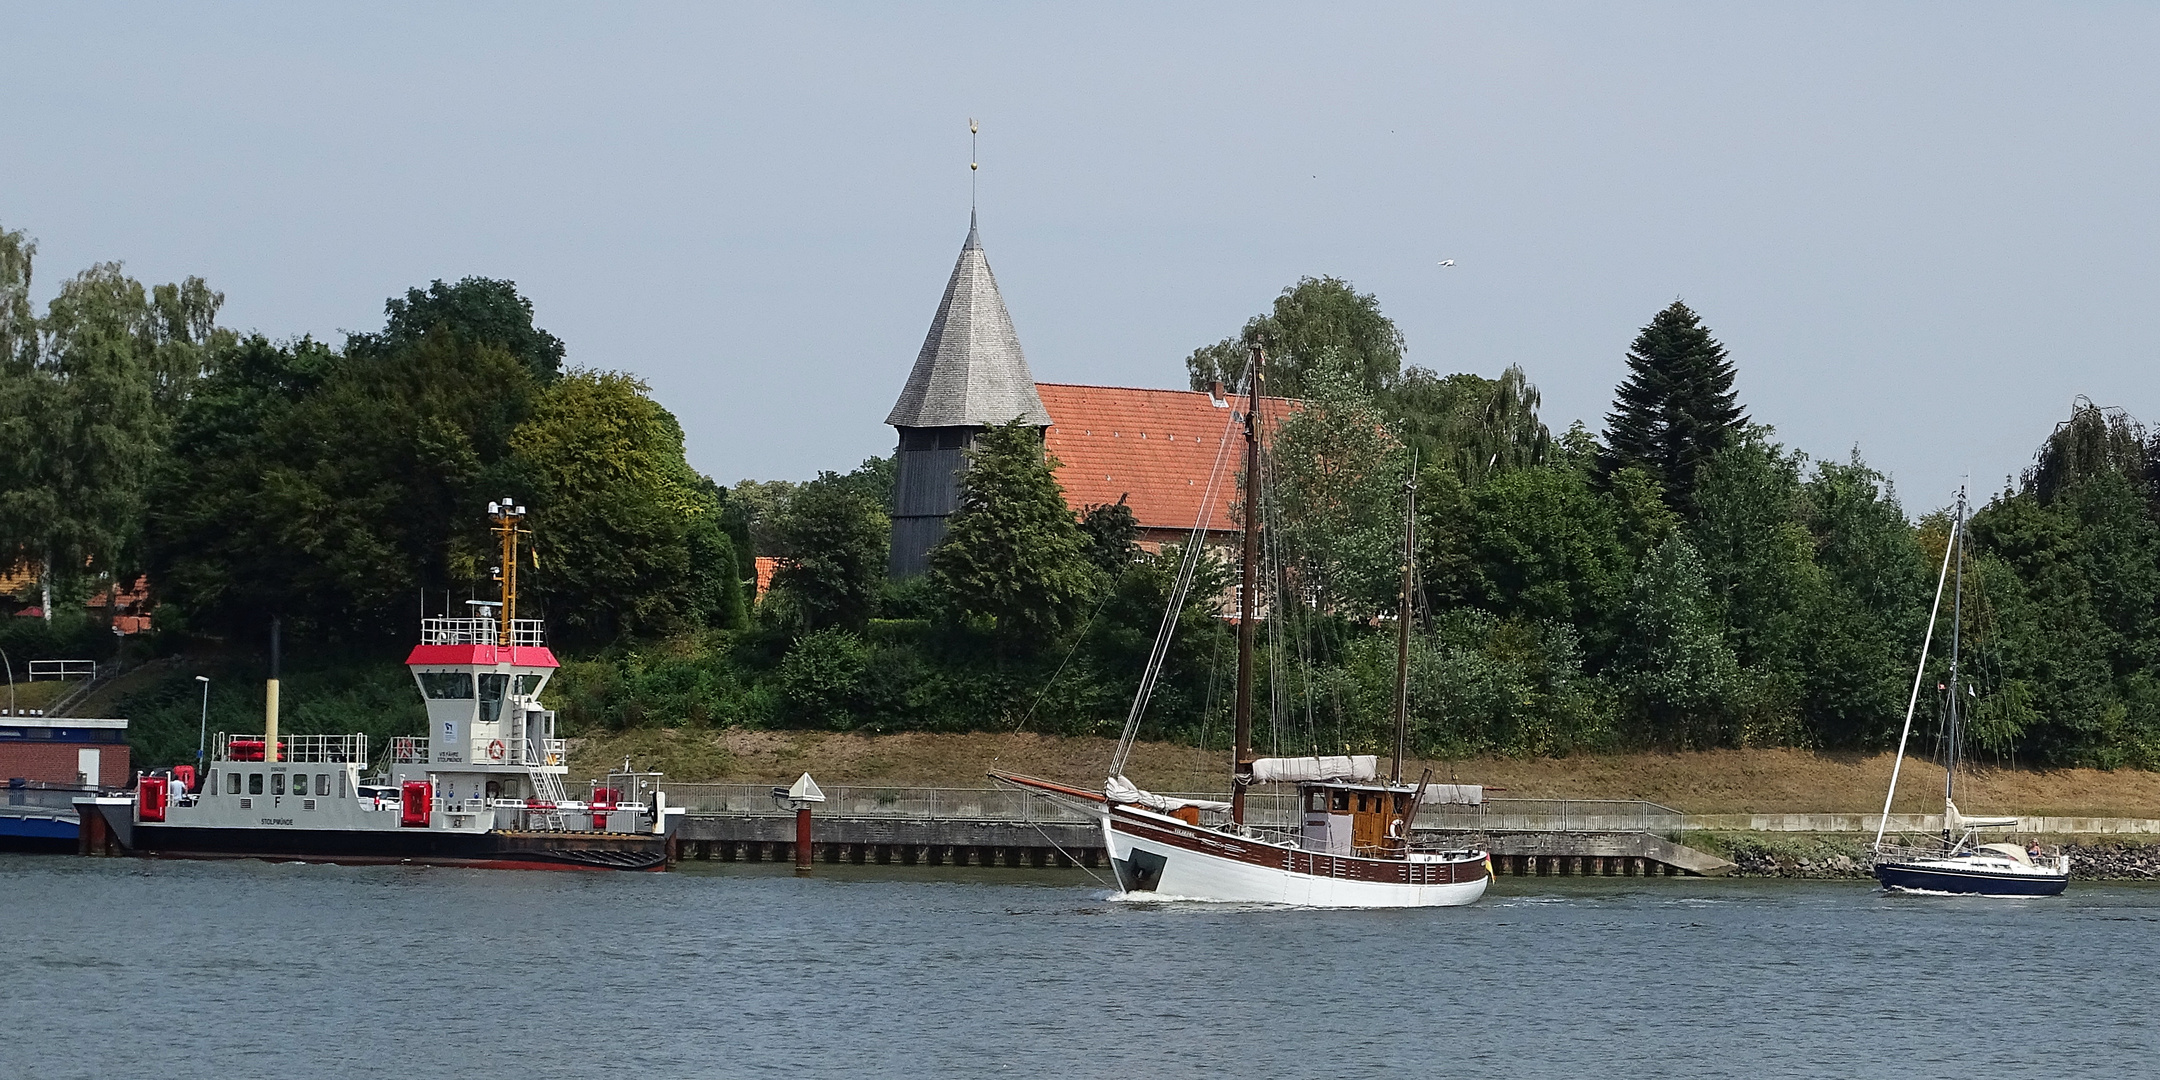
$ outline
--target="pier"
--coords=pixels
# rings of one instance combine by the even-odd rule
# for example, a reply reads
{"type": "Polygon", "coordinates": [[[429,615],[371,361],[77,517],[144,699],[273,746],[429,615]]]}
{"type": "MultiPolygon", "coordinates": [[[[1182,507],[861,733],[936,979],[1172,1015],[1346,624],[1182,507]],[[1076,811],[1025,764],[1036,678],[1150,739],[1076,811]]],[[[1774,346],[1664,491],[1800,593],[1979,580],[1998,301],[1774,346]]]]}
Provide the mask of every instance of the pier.
{"type": "MultiPolygon", "coordinates": [[[[1100,867],[1106,860],[1100,828],[1090,816],[1031,793],[1002,789],[838,787],[824,789],[828,800],[815,813],[811,861],[823,864],[1004,867],[1011,868],[1100,867]]],[[[1494,799],[1476,806],[1429,807],[1419,820],[1418,837],[1428,845],[1477,844],[1491,852],[1495,874],[1530,876],[1719,876],[1734,868],[1728,861],[1665,838],[1683,828],[1684,815],[1656,804],[1638,801],[1494,799]]],[[[691,811],[677,837],[682,859],[789,863],[796,857],[794,812],[774,803],[771,786],[728,784],[669,785],[670,800],[691,811]]],[[[1282,827],[1294,822],[1295,806],[1290,795],[1250,794],[1251,820],[1257,825],[1282,827]]]]}

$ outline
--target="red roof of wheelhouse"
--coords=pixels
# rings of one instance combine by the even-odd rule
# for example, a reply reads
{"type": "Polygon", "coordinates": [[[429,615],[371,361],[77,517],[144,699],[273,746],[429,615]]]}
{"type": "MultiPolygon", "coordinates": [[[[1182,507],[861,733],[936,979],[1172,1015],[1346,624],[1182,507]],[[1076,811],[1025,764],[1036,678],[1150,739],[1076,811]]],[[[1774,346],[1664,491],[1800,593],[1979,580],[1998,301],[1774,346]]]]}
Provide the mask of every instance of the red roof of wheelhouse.
{"type": "MultiPolygon", "coordinates": [[[[1036,390],[1053,421],[1045,435],[1046,450],[1060,462],[1055,475],[1075,513],[1091,505],[1114,504],[1123,496],[1141,529],[1190,531],[1200,518],[1213,474],[1221,470],[1205,527],[1216,532],[1239,528],[1230,506],[1236,497],[1235,479],[1242,466],[1242,426],[1232,420],[1239,399],[1219,400],[1207,392],[1037,383],[1036,390]]],[[[1278,418],[1295,404],[1287,398],[1263,398],[1262,417],[1278,418]]]]}

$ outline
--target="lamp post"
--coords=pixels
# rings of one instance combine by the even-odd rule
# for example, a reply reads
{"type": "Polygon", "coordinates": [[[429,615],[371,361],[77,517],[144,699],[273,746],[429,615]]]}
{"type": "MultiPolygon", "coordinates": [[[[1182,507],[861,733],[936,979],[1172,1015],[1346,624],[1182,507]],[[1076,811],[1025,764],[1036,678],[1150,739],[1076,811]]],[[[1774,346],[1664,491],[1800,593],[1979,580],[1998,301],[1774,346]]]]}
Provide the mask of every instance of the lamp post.
{"type": "Polygon", "coordinates": [[[11,660],[6,657],[4,650],[0,650],[0,663],[5,665],[8,680],[9,696],[9,704],[8,715],[12,717],[17,715],[15,691],[11,660]]]}
{"type": "Polygon", "coordinates": [[[199,777],[204,766],[207,724],[207,697],[210,685],[209,677],[198,675],[196,679],[202,686],[201,724],[199,732],[197,767],[199,777]]]}

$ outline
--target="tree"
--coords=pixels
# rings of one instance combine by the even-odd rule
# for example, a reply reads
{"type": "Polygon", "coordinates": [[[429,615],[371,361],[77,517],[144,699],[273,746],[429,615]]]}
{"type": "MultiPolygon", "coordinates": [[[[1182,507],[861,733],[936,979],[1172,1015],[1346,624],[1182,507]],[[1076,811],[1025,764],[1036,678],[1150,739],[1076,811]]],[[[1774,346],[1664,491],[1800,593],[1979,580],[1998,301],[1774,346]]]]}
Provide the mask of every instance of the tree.
{"type": "Polygon", "coordinates": [[[1447,539],[1448,553],[1427,563],[1427,588],[1437,603],[1452,598],[1505,618],[1575,627],[1594,667],[1607,661],[1621,632],[1619,617],[1635,567],[1609,500],[1600,496],[1579,473],[1550,468],[1533,468],[1502,474],[1466,492],[1457,506],[1421,501],[1422,532],[1447,539]]]}
{"type": "Polygon", "coordinates": [[[605,640],[621,633],[654,634],[693,626],[743,626],[740,584],[732,545],[720,525],[717,489],[692,471],[683,457],[683,432],[673,416],[649,397],[645,383],[620,373],[574,370],[553,381],[537,398],[531,415],[510,435],[511,466],[530,493],[535,560],[540,564],[531,589],[557,623],[593,639],[605,640]]]}
{"type": "Polygon", "coordinates": [[[947,616],[961,622],[985,621],[1006,645],[1038,644],[1065,627],[1083,600],[1096,586],[1097,573],[1087,560],[1089,547],[1054,477],[1055,463],[1044,454],[1038,430],[1016,421],[981,431],[969,456],[958,509],[950,518],[945,536],[930,556],[930,578],[947,616]]]}
{"type": "Polygon", "coordinates": [[[1285,595],[1309,594],[1320,611],[1356,617],[1394,610],[1398,603],[1404,482],[1409,475],[1409,457],[1369,393],[1342,372],[1319,372],[1308,385],[1304,405],[1281,419],[1267,447],[1268,490],[1274,502],[1264,523],[1282,539],[1284,572],[1295,578],[1285,595]]]}
{"type": "Polygon", "coordinates": [[[534,325],[532,303],[518,293],[514,282],[469,276],[450,286],[438,279],[427,290],[409,289],[403,299],[391,298],[385,302],[386,326],[382,332],[351,335],[346,351],[359,356],[382,356],[413,346],[438,329],[471,344],[490,344],[503,348],[525,366],[534,378],[543,384],[559,376],[566,350],[563,341],[534,325]]]}
{"type": "Polygon", "coordinates": [[[1810,534],[1821,586],[1810,609],[1800,613],[1806,623],[1799,654],[1802,717],[1817,745],[1847,748],[1875,748],[1890,742],[1902,711],[1932,583],[1927,557],[1885,478],[1864,464],[1856,451],[1848,463],[1821,462],[1803,488],[1804,523],[1810,534]]]}
{"type": "Polygon", "coordinates": [[[1251,345],[1258,343],[1267,349],[1266,393],[1295,398],[1308,396],[1312,374],[1323,367],[1340,369],[1369,394],[1390,387],[1401,371],[1404,338],[1382,311],[1374,294],[1358,294],[1349,282],[1333,277],[1305,277],[1281,291],[1268,314],[1252,317],[1238,335],[1196,350],[1186,361],[1193,389],[1204,390],[1217,380],[1233,387],[1242,379],[1251,345]]]}
{"type": "Polygon", "coordinates": [[[1725,745],[1731,734],[1726,721],[1740,703],[1743,687],[1739,665],[1720,634],[1702,562],[1685,539],[1675,533],[1653,550],[1636,575],[1625,617],[1629,632],[1622,640],[1615,669],[1625,708],[1651,743],[1699,748],[1725,745]]]}
{"type": "Polygon", "coordinates": [[[1140,556],[1137,520],[1122,495],[1116,504],[1088,506],[1083,512],[1079,526],[1087,539],[1089,561],[1114,578],[1140,556]]]}
{"type": "Polygon", "coordinates": [[[1608,475],[1623,467],[1638,467],[1662,483],[1669,504],[1685,516],[1692,515],[1697,473],[1711,457],[1730,443],[1746,421],[1733,392],[1735,372],[1723,346],[1714,339],[1695,313],[1677,299],[1644,327],[1628,352],[1629,375],[1618,389],[1614,411],[1608,415],[1601,474],[1608,475]]]}
{"type": "Polygon", "coordinates": [[[141,285],[123,274],[118,263],[99,264],[65,282],[38,326],[40,341],[34,363],[16,366],[0,396],[0,451],[10,461],[0,482],[0,536],[10,550],[27,553],[39,564],[44,607],[49,619],[54,578],[71,579],[85,573],[113,575],[135,559],[141,524],[143,490],[164,433],[143,338],[150,308],[141,285]]]}
{"type": "Polygon", "coordinates": [[[1536,414],[1542,397],[1520,366],[1509,366],[1497,380],[1470,374],[1439,375],[1416,366],[1405,369],[1399,379],[1377,399],[1380,406],[1392,416],[1404,442],[1414,450],[1421,461],[1442,464],[1456,471],[1466,484],[1474,484],[1491,474],[1543,464],[1551,448],[1552,435],[1536,414]]]}
{"type": "Polygon", "coordinates": [[[878,598],[888,559],[891,522],[883,505],[860,479],[828,471],[794,489],[766,523],[779,564],[771,585],[776,595],[785,598],[778,611],[808,631],[834,627],[860,631],[867,623],[878,598]]]}

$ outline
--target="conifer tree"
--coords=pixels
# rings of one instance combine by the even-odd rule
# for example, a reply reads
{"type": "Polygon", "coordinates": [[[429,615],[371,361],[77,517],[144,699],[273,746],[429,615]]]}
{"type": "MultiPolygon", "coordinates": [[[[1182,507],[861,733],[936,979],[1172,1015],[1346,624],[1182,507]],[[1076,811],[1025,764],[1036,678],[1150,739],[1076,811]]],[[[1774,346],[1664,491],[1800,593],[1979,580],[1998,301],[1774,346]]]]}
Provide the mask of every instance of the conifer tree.
{"type": "Polygon", "coordinates": [[[1747,420],[1737,403],[1733,385],[1735,372],[1724,348],[1685,304],[1676,300],[1644,327],[1628,352],[1629,377],[1618,387],[1614,411],[1608,415],[1600,472],[1607,476],[1624,467],[1639,468],[1661,483],[1669,505],[1684,515],[1691,515],[1697,474],[1704,463],[1731,441],[1747,420]]]}
{"type": "Polygon", "coordinates": [[[1095,583],[1097,573],[1087,558],[1090,547],[1053,476],[1054,463],[1045,457],[1037,430],[1016,421],[979,433],[966,473],[960,506],[949,522],[945,537],[931,553],[931,579],[948,613],[962,620],[987,619],[1008,642],[1039,641],[1063,628],[1095,583]]]}

